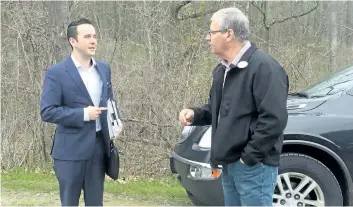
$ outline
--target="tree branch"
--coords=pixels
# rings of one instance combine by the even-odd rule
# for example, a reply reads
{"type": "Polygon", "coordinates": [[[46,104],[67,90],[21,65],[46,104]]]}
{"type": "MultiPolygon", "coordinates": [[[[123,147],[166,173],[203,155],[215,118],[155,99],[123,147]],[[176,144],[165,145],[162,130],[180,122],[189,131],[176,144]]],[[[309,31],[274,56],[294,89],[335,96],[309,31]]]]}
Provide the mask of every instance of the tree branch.
{"type": "Polygon", "coordinates": [[[173,15],[174,19],[179,20],[178,15],[178,14],[181,9],[181,8],[190,3],[192,2],[190,1],[183,1],[178,5],[176,5],[172,12],[173,12],[173,15]]]}
{"type": "Polygon", "coordinates": [[[173,10],[173,15],[176,20],[184,20],[196,18],[204,16],[208,14],[216,12],[218,9],[219,8],[214,8],[207,11],[200,12],[189,15],[184,15],[186,16],[181,15],[179,18],[178,15],[179,13],[182,8],[183,7],[188,4],[192,2],[190,1],[184,1],[180,3],[182,4],[177,5],[173,10]]]}
{"type": "Polygon", "coordinates": [[[185,20],[193,18],[196,18],[207,15],[208,14],[213,13],[219,10],[217,9],[219,8],[214,8],[212,9],[211,9],[207,11],[196,13],[186,16],[182,16],[178,19],[181,20],[185,20]]]}
{"type": "MultiPolygon", "coordinates": [[[[336,48],[338,44],[339,44],[347,38],[353,34],[353,32],[350,33],[343,38],[337,43],[336,48]]],[[[333,48],[331,46],[330,48],[327,52],[322,55],[325,56],[330,52],[331,52],[333,48]]]]}
{"type": "Polygon", "coordinates": [[[255,1],[253,1],[251,2],[254,7],[259,10],[261,14],[265,17],[265,11],[264,11],[259,7],[255,4],[255,1]]]}
{"type": "Polygon", "coordinates": [[[261,8],[257,5],[256,5],[254,1],[252,1],[252,5],[257,9],[259,10],[263,17],[263,25],[268,31],[269,27],[266,23],[266,14],[264,10],[261,9],[263,8],[261,8]]]}
{"type": "Polygon", "coordinates": [[[282,19],[283,20],[273,21],[273,22],[269,24],[269,27],[273,26],[273,25],[278,23],[282,23],[291,19],[298,18],[306,15],[312,12],[317,9],[318,5],[318,2],[317,2],[315,7],[314,7],[308,11],[301,14],[292,16],[282,19]]]}
{"type": "Polygon", "coordinates": [[[295,64],[290,60],[290,58],[283,54],[285,53],[282,52],[273,45],[272,45],[263,39],[254,34],[251,34],[255,37],[259,39],[272,48],[276,50],[284,57],[292,64],[294,69],[296,70],[306,83],[308,86],[309,84],[309,83],[305,77],[295,64]]]}
{"type": "Polygon", "coordinates": [[[349,30],[353,31],[353,28],[351,28],[347,26],[339,24],[334,24],[334,25],[343,27],[349,30]]]}

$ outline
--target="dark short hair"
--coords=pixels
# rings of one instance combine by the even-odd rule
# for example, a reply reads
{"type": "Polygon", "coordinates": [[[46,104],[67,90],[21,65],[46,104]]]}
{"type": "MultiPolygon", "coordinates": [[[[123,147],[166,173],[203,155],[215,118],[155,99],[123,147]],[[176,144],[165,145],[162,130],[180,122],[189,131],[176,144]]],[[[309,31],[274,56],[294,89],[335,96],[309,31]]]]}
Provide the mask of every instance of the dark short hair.
{"type": "MultiPolygon", "coordinates": [[[[67,30],[67,41],[68,39],[68,42],[71,37],[77,40],[77,33],[78,35],[77,28],[78,26],[84,24],[88,24],[92,25],[92,22],[90,20],[83,18],[80,19],[76,21],[73,21],[68,25],[67,30]]],[[[70,45],[71,47],[71,44],[70,45]]]]}

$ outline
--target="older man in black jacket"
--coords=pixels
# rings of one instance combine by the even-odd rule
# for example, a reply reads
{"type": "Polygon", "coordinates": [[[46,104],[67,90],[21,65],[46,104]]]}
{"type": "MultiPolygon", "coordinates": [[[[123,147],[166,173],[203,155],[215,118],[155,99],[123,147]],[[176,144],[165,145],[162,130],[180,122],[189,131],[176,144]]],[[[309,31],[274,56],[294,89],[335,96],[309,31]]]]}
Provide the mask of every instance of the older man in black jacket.
{"type": "Polygon", "coordinates": [[[215,168],[222,168],[222,182],[225,199],[225,205],[238,206],[272,206],[272,197],[277,178],[279,162],[283,139],[283,131],[286,126],[288,117],[286,105],[289,83],[287,73],[277,61],[248,41],[249,31],[249,22],[246,16],[236,8],[226,8],[218,11],[212,16],[210,28],[207,38],[211,52],[217,55],[221,60],[213,71],[213,81],[209,97],[208,103],[200,107],[184,109],[179,113],[179,119],[182,125],[207,125],[212,124],[212,142],[210,164],[215,168]]]}

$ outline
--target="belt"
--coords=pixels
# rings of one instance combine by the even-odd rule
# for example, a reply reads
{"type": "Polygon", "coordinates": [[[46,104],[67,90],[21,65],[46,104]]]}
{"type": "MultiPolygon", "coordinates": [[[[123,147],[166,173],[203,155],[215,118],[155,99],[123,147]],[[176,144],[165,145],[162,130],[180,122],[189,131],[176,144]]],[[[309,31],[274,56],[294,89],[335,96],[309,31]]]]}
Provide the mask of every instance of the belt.
{"type": "Polygon", "coordinates": [[[102,136],[102,131],[101,130],[96,132],[96,137],[98,137],[102,136]]]}

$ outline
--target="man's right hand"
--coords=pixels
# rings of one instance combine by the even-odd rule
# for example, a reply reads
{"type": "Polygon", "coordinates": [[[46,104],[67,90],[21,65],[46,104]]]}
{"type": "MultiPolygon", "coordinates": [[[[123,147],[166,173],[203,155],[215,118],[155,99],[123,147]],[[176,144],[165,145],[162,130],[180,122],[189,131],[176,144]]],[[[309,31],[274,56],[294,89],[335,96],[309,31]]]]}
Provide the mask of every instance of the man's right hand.
{"type": "Polygon", "coordinates": [[[179,120],[181,124],[181,125],[185,126],[189,126],[193,120],[194,116],[194,111],[190,109],[182,109],[179,115],[179,120]]]}
{"type": "Polygon", "coordinates": [[[101,114],[103,110],[107,110],[107,107],[100,107],[88,106],[87,108],[89,116],[90,121],[91,120],[95,120],[99,119],[100,115],[101,114]]]}

